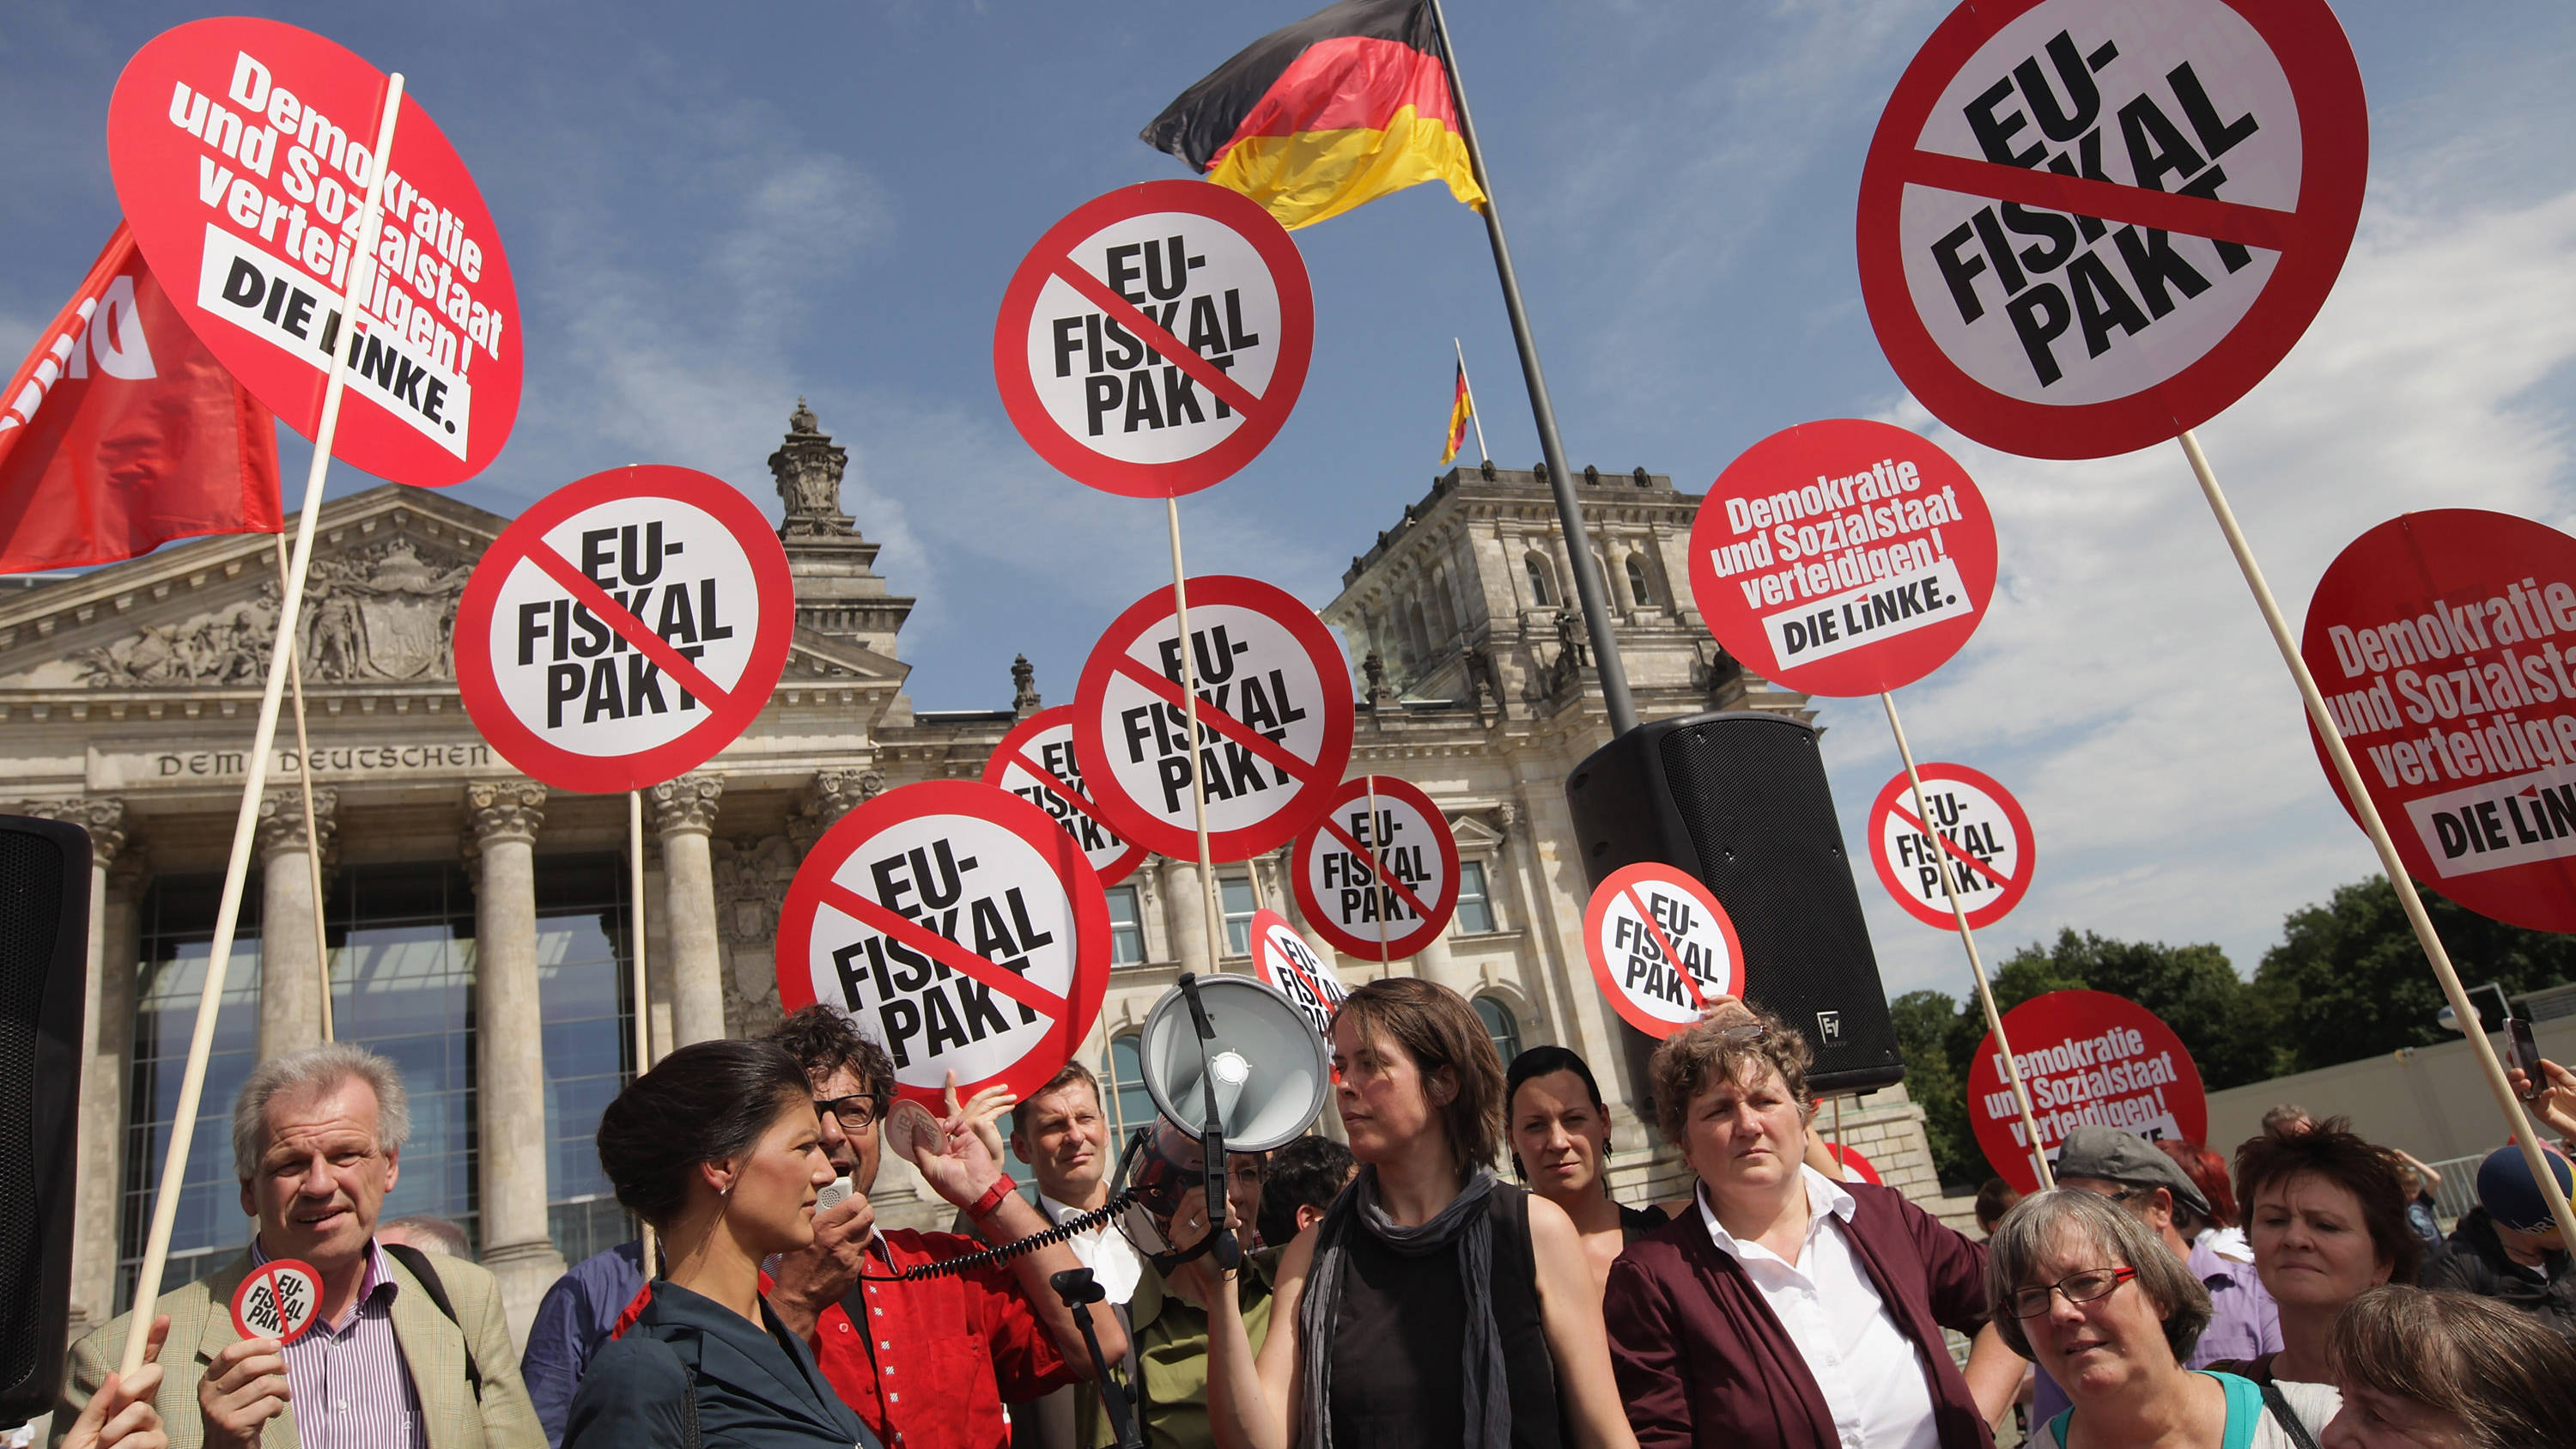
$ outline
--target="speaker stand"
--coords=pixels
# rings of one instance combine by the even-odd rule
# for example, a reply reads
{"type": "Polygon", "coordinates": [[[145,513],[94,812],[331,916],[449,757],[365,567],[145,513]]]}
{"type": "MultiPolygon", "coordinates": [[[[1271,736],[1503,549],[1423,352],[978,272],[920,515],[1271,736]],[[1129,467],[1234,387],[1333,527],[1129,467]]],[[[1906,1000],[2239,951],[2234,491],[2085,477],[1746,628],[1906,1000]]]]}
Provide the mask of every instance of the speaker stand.
{"type": "Polygon", "coordinates": [[[1108,1363],[1097,1339],[1091,1305],[1105,1300],[1105,1290],[1097,1283],[1092,1269],[1080,1267],[1051,1274],[1050,1284],[1076,1320],[1094,1366],[1101,1399],[1109,1415],[1117,1449],[1144,1449],[1126,1392],[1111,1379],[1108,1363]]]}

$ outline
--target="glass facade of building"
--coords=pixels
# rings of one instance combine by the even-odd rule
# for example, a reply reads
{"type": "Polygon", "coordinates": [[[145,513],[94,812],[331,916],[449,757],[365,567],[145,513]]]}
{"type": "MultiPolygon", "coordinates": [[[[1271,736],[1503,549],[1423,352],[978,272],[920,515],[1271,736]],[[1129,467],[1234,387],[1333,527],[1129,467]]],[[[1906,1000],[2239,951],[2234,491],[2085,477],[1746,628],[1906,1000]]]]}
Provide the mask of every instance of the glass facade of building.
{"type": "MultiPolygon", "coordinates": [[[[429,1214],[455,1221],[479,1247],[476,1001],[473,889],[461,865],[350,866],[338,872],[327,901],[335,1035],[390,1057],[403,1072],[413,1129],[383,1215],[429,1214]]],[[[624,869],[616,856],[540,858],[536,872],[541,996],[544,1017],[550,1226],[557,1247],[573,1262],[632,1234],[626,1213],[613,1201],[591,1144],[600,1114],[632,1071],[624,869]]],[[[128,1308],[205,972],[221,881],[210,876],[155,880],[143,903],[133,1067],[128,1096],[117,1309],[128,1308]]],[[[256,1059],[260,973],[256,886],[248,896],[227,979],[164,1280],[166,1289],[217,1269],[248,1242],[230,1141],[230,1109],[256,1059]]]]}

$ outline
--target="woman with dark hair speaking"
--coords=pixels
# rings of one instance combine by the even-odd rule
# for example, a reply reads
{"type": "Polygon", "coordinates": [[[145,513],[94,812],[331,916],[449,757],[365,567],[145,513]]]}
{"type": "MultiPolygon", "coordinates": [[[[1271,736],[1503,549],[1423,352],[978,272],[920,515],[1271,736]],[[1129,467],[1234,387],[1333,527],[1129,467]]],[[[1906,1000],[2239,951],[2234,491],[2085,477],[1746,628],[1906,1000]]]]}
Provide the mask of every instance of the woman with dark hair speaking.
{"type": "Polygon", "coordinates": [[[1810,1449],[1986,1449],[2022,1374],[1986,1320],[1985,1249],[1935,1221],[1891,1188],[1834,1181],[1805,1163],[1812,1106],[1806,1086],[1812,1048],[1777,1017],[1738,1008],[1667,1038],[1648,1067],[1659,1125],[1697,1175],[1696,1199],[1682,1217],[1630,1247],[1611,1269],[1604,1306],[1618,1386],[1639,1443],[1649,1449],[1758,1444],[1810,1449]],[[1941,1333],[1943,1326],[1979,1336],[1965,1374],[1954,1365],[1941,1333]]]}
{"type": "Polygon", "coordinates": [[[781,1323],[760,1294],[760,1263],[766,1257],[810,1244],[818,1189],[834,1180],[806,1076],[785,1049],[768,1041],[720,1039],[683,1046],[628,1086],[602,1115],[596,1144],[619,1201],[655,1227],[665,1270],[638,1319],[594,1357],[569,1408],[564,1449],[646,1446],[777,1449],[876,1444],[821,1376],[809,1347],[781,1323]]]}
{"type": "Polygon", "coordinates": [[[1605,1283],[1611,1266],[1627,1244],[1667,1222],[1667,1213],[1656,1207],[1632,1208],[1612,1200],[1607,1175],[1610,1120],[1592,1071],[1580,1054],[1553,1044],[1522,1051],[1508,1067],[1505,1091],[1508,1146],[1516,1173],[1536,1194],[1565,1210],[1583,1244],[1596,1287],[1605,1283]]]}
{"type": "MultiPolygon", "coordinates": [[[[1256,1359],[1235,1293],[1214,1293],[1207,1396],[1216,1442],[1225,1449],[1544,1449],[1569,1439],[1584,1449],[1633,1449],[1604,1346],[1595,1290],[1573,1225],[1555,1204],[1499,1182],[1490,1169],[1501,1138],[1504,1072],[1480,1018],[1455,992],[1416,978],[1395,977],[1363,984],[1344,1001],[1332,1029],[1338,1108],[1360,1170],[1322,1220],[1295,1239],[1276,1270],[1270,1331],[1256,1359]]],[[[1194,1241],[1205,1225],[1176,1221],[1175,1240],[1194,1241]]]]}

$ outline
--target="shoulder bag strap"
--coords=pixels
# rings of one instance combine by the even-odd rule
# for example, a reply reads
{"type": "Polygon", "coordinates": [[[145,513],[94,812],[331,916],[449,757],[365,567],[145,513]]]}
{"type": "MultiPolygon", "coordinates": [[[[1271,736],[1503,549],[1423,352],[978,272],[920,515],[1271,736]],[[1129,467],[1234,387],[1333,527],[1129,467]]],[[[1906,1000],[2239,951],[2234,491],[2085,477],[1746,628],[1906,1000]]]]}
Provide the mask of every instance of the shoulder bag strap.
{"type": "Polygon", "coordinates": [[[406,1244],[382,1243],[383,1249],[415,1277],[433,1305],[445,1317],[459,1328],[464,1350],[466,1373],[474,1398],[479,1402],[483,1382],[470,1337],[463,1332],[461,1320],[427,1254],[406,1244]]]}
{"type": "Polygon", "coordinates": [[[2264,1403],[2276,1421],[2280,1423],[2298,1449],[2319,1449],[2317,1442],[2273,1382],[2266,1380],[2260,1384],[2264,1403]]]}

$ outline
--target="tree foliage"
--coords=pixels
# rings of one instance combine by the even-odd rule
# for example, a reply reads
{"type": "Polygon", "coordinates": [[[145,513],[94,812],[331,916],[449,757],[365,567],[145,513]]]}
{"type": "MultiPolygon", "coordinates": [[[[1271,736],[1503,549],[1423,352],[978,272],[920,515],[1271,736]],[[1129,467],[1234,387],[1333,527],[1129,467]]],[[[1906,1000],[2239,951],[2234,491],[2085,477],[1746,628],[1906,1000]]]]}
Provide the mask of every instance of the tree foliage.
{"type": "MultiPolygon", "coordinates": [[[[2434,1019],[2444,1000],[2391,888],[2377,877],[2336,889],[2327,902],[2294,911],[2251,980],[2241,976],[2218,946],[2124,941],[2070,929],[2017,950],[1992,971],[1998,1009],[2004,1011],[2043,993],[2066,989],[2099,990],[2137,1002],[2174,1029],[2212,1091],[2449,1039],[2434,1019]]],[[[1937,991],[1915,991],[1891,1001],[1911,1098],[1925,1108],[1931,1149],[1946,1184],[1974,1184],[1991,1172],[1969,1129],[1963,1086],[1988,1025],[1972,994],[1962,1001],[1937,991]]],[[[2576,939],[2496,923],[2426,891],[2426,906],[2465,981],[2499,983],[2509,995],[2576,980],[2576,939]]]]}

